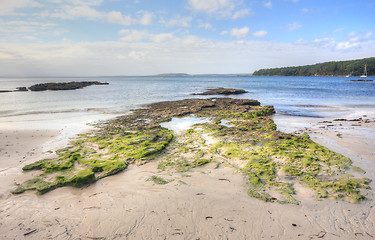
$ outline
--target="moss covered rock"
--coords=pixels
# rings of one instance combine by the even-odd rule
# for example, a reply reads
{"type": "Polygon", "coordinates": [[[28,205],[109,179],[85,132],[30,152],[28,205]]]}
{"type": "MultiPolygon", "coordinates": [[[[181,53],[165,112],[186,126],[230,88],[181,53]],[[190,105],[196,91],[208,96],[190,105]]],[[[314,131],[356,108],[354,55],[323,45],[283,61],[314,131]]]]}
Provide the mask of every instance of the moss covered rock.
{"type": "MultiPolygon", "coordinates": [[[[96,130],[80,136],[67,147],[56,151],[57,157],[38,161],[24,167],[23,171],[42,170],[42,174],[21,184],[13,193],[21,193],[28,190],[35,190],[41,194],[62,186],[71,186],[78,187],[95,182],[99,179],[115,174],[127,168],[128,164],[159,160],[158,168],[162,171],[186,172],[206,164],[223,164],[237,169],[247,177],[248,195],[265,201],[298,204],[294,187],[295,183],[299,183],[303,186],[314,191],[318,200],[326,198],[341,199],[352,202],[357,202],[365,199],[364,193],[368,188],[369,180],[360,176],[365,172],[352,165],[351,160],[312,141],[307,134],[297,135],[283,133],[278,131],[275,123],[268,116],[276,112],[272,106],[260,106],[259,101],[246,99],[218,98],[214,99],[190,99],[149,104],[146,108],[134,110],[132,114],[118,117],[98,126],[96,130]],[[195,125],[184,133],[175,137],[172,131],[161,127],[160,123],[168,121],[173,117],[192,115],[199,117],[208,117],[211,121],[195,125]],[[208,145],[203,137],[209,135],[213,140],[208,145]],[[354,169],[355,175],[347,174],[354,169]]],[[[154,177],[152,181],[162,183],[161,179],[154,177]]]]}

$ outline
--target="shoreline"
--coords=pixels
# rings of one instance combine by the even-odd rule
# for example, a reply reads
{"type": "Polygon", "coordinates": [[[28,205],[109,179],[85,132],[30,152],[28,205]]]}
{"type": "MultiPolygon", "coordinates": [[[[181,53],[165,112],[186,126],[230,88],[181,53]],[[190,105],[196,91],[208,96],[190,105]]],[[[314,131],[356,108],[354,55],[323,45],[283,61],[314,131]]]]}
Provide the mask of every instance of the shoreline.
{"type": "MultiPolygon", "coordinates": [[[[0,217],[6,221],[0,225],[0,238],[20,238],[26,234],[32,238],[44,238],[65,239],[71,237],[79,237],[84,239],[117,238],[137,239],[141,238],[164,239],[164,237],[175,239],[198,238],[206,239],[228,237],[232,239],[260,238],[299,239],[318,239],[325,234],[327,239],[352,239],[359,235],[366,237],[375,236],[374,215],[374,197],[359,204],[351,204],[346,202],[330,200],[317,201],[310,198],[309,192],[299,192],[298,198],[303,201],[301,206],[268,203],[249,197],[246,192],[244,176],[229,167],[216,168],[211,164],[193,170],[190,177],[183,177],[165,185],[156,185],[146,179],[155,174],[168,178],[168,174],[158,172],[154,162],[139,166],[131,166],[123,172],[103,179],[85,188],[79,189],[68,187],[60,188],[39,197],[32,192],[15,195],[3,194],[1,200],[0,217]]],[[[320,128],[319,122],[326,119],[312,119],[296,117],[281,118],[276,115],[278,127],[291,132],[311,127],[311,138],[333,150],[337,149],[340,153],[353,155],[352,159],[355,164],[364,162],[364,169],[375,169],[373,155],[363,156],[360,147],[365,139],[365,134],[353,135],[364,131],[357,126],[352,126],[351,135],[344,135],[342,139],[336,136],[337,129],[330,127],[320,128]],[[355,153],[350,153],[346,144],[351,143],[353,139],[356,143],[355,153]]],[[[51,140],[57,136],[46,134],[38,143],[34,140],[35,145],[51,140]]],[[[43,156],[43,152],[38,147],[33,156],[43,156]]],[[[30,145],[23,150],[34,149],[34,145],[30,145]]],[[[375,118],[372,113],[367,113],[368,118],[375,118]]],[[[367,129],[375,129],[375,125],[368,125],[367,129]]],[[[370,170],[365,174],[374,177],[370,170]]],[[[370,185],[374,190],[374,181],[370,185]]]]}

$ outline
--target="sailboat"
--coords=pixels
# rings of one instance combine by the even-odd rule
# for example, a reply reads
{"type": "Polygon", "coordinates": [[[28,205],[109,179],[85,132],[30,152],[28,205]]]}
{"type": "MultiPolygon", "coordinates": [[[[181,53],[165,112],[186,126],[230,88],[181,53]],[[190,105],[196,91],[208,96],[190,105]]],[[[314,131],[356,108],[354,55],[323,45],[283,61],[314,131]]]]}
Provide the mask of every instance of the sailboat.
{"type": "Polygon", "coordinates": [[[359,77],[366,78],[367,76],[367,65],[365,64],[364,74],[359,77]]]}

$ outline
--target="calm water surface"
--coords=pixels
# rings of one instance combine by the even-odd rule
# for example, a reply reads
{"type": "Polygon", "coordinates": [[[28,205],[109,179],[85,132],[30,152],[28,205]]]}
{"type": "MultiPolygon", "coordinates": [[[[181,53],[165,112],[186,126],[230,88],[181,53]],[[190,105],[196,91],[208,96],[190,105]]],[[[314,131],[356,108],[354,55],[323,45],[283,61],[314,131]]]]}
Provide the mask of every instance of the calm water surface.
{"type": "Polygon", "coordinates": [[[78,116],[85,116],[85,121],[89,120],[90,116],[107,115],[118,115],[127,112],[131,109],[153,102],[191,98],[197,98],[203,96],[193,96],[189,94],[203,91],[207,88],[222,87],[240,88],[248,91],[248,93],[232,97],[257,99],[264,105],[274,105],[278,113],[296,115],[319,116],[310,110],[316,106],[356,106],[375,107],[375,82],[352,82],[343,77],[250,77],[228,76],[186,76],[182,77],[114,77],[64,78],[0,78],[0,90],[10,90],[22,86],[28,87],[34,84],[48,82],[91,81],[106,81],[110,85],[98,86],[92,86],[77,90],[65,91],[24,92],[0,93],[0,123],[20,119],[32,121],[41,118],[52,119],[78,116]]]}

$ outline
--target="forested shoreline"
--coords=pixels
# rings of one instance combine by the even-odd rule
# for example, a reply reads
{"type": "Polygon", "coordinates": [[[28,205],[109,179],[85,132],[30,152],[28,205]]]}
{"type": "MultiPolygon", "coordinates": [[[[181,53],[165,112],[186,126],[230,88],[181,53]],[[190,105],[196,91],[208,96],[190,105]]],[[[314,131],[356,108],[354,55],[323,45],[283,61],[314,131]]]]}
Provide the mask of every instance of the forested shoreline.
{"type": "Polygon", "coordinates": [[[254,72],[252,76],[344,76],[348,75],[355,76],[361,76],[364,72],[365,65],[367,65],[367,76],[375,76],[375,57],[371,58],[367,58],[355,60],[345,61],[337,61],[321,63],[316,64],[312,65],[298,66],[265,69],[261,69],[254,72]]]}

